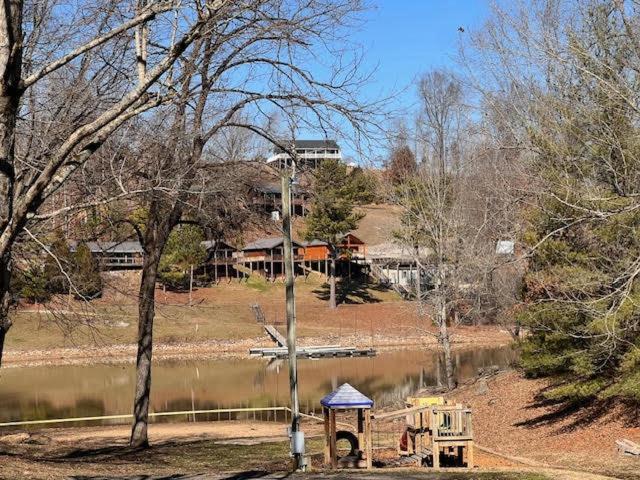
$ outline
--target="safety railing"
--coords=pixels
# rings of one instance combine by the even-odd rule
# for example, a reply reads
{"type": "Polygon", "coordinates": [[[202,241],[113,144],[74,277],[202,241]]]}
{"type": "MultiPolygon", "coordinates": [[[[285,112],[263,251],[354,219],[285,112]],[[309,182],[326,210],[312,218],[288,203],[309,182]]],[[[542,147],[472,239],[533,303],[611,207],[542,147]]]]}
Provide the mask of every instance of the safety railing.
{"type": "MultiPolygon", "coordinates": [[[[245,419],[273,421],[277,423],[280,417],[286,423],[290,418],[292,412],[289,407],[275,406],[270,407],[254,407],[192,410],[161,412],[149,412],[149,418],[153,418],[177,416],[182,416],[191,417],[194,422],[197,415],[214,415],[216,421],[229,420],[237,420],[240,415],[245,419]]],[[[126,420],[134,418],[132,414],[118,414],[114,415],[109,415],[65,418],[59,419],[51,419],[31,420],[4,422],[0,422],[0,428],[71,423],[118,420],[126,420]]],[[[322,422],[322,417],[300,413],[300,417],[311,419],[315,421],[322,422]]]]}

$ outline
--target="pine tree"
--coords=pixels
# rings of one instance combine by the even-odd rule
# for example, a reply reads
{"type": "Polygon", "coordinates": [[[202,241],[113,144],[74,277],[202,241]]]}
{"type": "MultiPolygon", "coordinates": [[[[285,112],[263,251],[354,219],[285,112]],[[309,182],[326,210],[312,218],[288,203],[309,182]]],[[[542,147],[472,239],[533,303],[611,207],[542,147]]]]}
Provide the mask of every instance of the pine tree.
{"type": "Polygon", "coordinates": [[[330,308],[336,308],[336,259],[338,255],[336,246],[343,235],[356,228],[359,221],[363,215],[354,211],[358,193],[357,188],[348,172],[345,164],[337,160],[324,160],[315,172],[313,182],[313,199],[310,212],[306,219],[303,235],[308,240],[318,239],[328,243],[330,251],[330,272],[329,279],[330,293],[329,304],[330,308]]]}
{"type": "Polygon", "coordinates": [[[71,277],[74,287],[73,291],[75,298],[86,300],[94,299],[102,294],[103,284],[98,264],[87,244],[83,242],[78,245],[76,250],[73,255],[73,268],[71,277]]]}
{"type": "Polygon", "coordinates": [[[162,283],[173,289],[187,289],[189,284],[191,267],[197,267],[205,261],[206,257],[206,251],[202,244],[204,237],[201,228],[195,225],[182,225],[171,232],[161,258],[159,269],[159,278],[162,283]]]}
{"type": "Polygon", "coordinates": [[[47,254],[42,273],[45,279],[46,287],[47,291],[52,294],[67,294],[69,291],[69,282],[67,276],[71,270],[73,263],[72,255],[66,238],[61,229],[56,229],[53,234],[52,242],[49,248],[51,254],[47,254]]]}
{"type": "Polygon", "coordinates": [[[524,240],[535,246],[525,281],[525,299],[529,305],[520,318],[530,331],[523,345],[522,363],[529,376],[553,376],[560,382],[546,393],[546,397],[574,402],[618,396],[640,401],[640,284],[638,277],[640,252],[640,212],[637,201],[640,191],[640,117],[628,98],[636,98],[638,76],[627,60],[633,56],[633,39],[629,37],[621,20],[604,1],[593,6],[582,20],[581,30],[569,34],[570,57],[563,61],[569,70],[560,72],[549,84],[554,86],[535,112],[537,123],[530,133],[537,152],[536,169],[545,186],[538,210],[530,215],[531,226],[524,240]]]}
{"type": "Polygon", "coordinates": [[[380,186],[378,180],[373,172],[365,170],[360,167],[355,167],[349,175],[352,187],[355,192],[354,200],[357,204],[362,205],[373,203],[376,203],[380,197],[380,186]]]}

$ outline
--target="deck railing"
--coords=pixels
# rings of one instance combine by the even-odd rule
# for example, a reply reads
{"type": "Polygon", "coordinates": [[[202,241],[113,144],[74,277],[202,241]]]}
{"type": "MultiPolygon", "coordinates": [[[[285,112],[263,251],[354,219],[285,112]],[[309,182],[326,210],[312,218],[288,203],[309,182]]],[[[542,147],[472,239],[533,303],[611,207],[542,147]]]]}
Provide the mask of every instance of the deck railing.
{"type": "Polygon", "coordinates": [[[470,439],[473,437],[472,424],[472,417],[471,410],[458,405],[446,405],[444,406],[438,406],[433,408],[431,418],[431,429],[435,440],[455,440],[470,439]]]}
{"type": "Polygon", "coordinates": [[[115,267],[122,266],[120,267],[133,266],[140,266],[143,264],[143,260],[142,256],[100,256],[98,261],[104,266],[111,267],[115,267]]]}

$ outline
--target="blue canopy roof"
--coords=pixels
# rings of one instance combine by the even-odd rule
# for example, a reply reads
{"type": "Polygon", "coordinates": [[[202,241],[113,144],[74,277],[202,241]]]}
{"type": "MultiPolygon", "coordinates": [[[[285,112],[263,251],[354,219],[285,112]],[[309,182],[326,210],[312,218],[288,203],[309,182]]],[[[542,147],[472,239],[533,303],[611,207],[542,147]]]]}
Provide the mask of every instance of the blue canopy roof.
{"type": "Polygon", "coordinates": [[[337,389],[321,399],[321,405],[330,408],[371,408],[373,405],[373,401],[364,395],[349,384],[345,383],[337,389]]]}

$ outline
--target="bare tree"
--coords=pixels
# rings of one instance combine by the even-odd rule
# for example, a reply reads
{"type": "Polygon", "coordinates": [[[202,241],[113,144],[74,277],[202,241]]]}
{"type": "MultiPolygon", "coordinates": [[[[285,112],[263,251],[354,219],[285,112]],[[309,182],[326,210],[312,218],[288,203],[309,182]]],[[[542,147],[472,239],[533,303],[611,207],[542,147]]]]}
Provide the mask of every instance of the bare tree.
{"type": "MultiPolygon", "coordinates": [[[[450,73],[434,71],[424,75],[419,84],[419,93],[422,106],[418,131],[423,160],[419,170],[415,175],[405,179],[395,190],[398,202],[405,210],[402,221],[403,226],[396,234],[399,240],[411,250],[417,253],[427,248],[431,253],[428,266],[423,263],[424,259],[417,256],[419,271],[428,271],[432,280],[432,289],[421,293],[418,301],[424,311],[423,302],[429,305],[429,312],[438,330],[437,339],[444,352],[446,384],[450,390],[455,386],[450,337],[447,322],[459,287],[456,283],[460,277],[455,272],[460,254],[461,222],[460,181],[462,170],[461,136],[463,125],[463,96],[460,81],[450,73]]],[[[418,273],[418,283],[421,277],[418,273]]]]}
{"type": "Polygon", "coordinates": [[[483,130],[481,123],[472,121],[462,81],[450,72],[436,70],[425,75],[418,84],[422,108],[417,121],[416,142],[422,160],[415,175],[406,178],[393,189],[397,203],[404,207],[401,230],[395,232],[398,241],[414,256],[418,272],[415,279],[415,293],[421,314],[436,326],[438,341],[444,352],[445,377],[448,389],[455,386],[449,324],[488,322],[496,318],[498,310],[510,308],[516,301],[519,272],[503,266],[512,263],[513,255],[505,256],[496,251],[497,240],[512,240],[518,227],[518,208],[510,184],[514,176],[506,174],[502,160],[483,130]],[[422,289],[422,277],[429,278],[428,288],[422,289]]]}
{"type": "Polygon", "coordinates": [[[16,0],[0,6],[0,317],[0,360],[6,334],[11,325],[8,313],[13,246],[26,225],[48,198],[122,125],[130,119],[169,100],[173,95],[173,70],[179,70],[178,61],[197,39],[210,35],[210,28],[228,7],[223,0],[202,3],[162,1],[139,2],[107,0],[60,7],[56,1],[45,2],[16,0]],[[60,108],[43,111],[47,105],[41,98],[48,95],[53,97],[63,89],[69,103],[53,102],[60,108]],[[67,128],[57,129],[61,123],[67,128]]]}
{"type": "Polygon", "coordinates": [[[246,131],[273,144],[281,142],[270,129],[270,119],[275,111],[298,128],[309,126],[324,132],[335,130],[339,117],[362,135],[377,118],[376,107],[360,104],[355,97],[357,87],[367,78],[358,72],[358,59],[336,41],[345,33],[341,28],[349,24],[362,7],[358,0],[325,0],[309,3],[296,0],[254,0],[229,4],[212,29],[212,35],[196,40],[174,82],[176,92],[170,104],[147,127],[146,141],[132,148],[132,156],[141,164],[140,183],[135,189],[149,192],[143,198],[146,214],[143,224],[138,226],[144,255],[139,301],[137,373],[133,425],[130,444],[137,447],[148,445],[147,429],[151,374],[153,322],[155,313],[155,288],[160,257],[172,229],[187,217],[207,217],[206,202],[217,202],[243,180],[244,168],[228,157],[236,154],[243,139],[237,132],[246,131]],[[338,58],[326,77],[310,70],[321,52],[338,58]]]}

